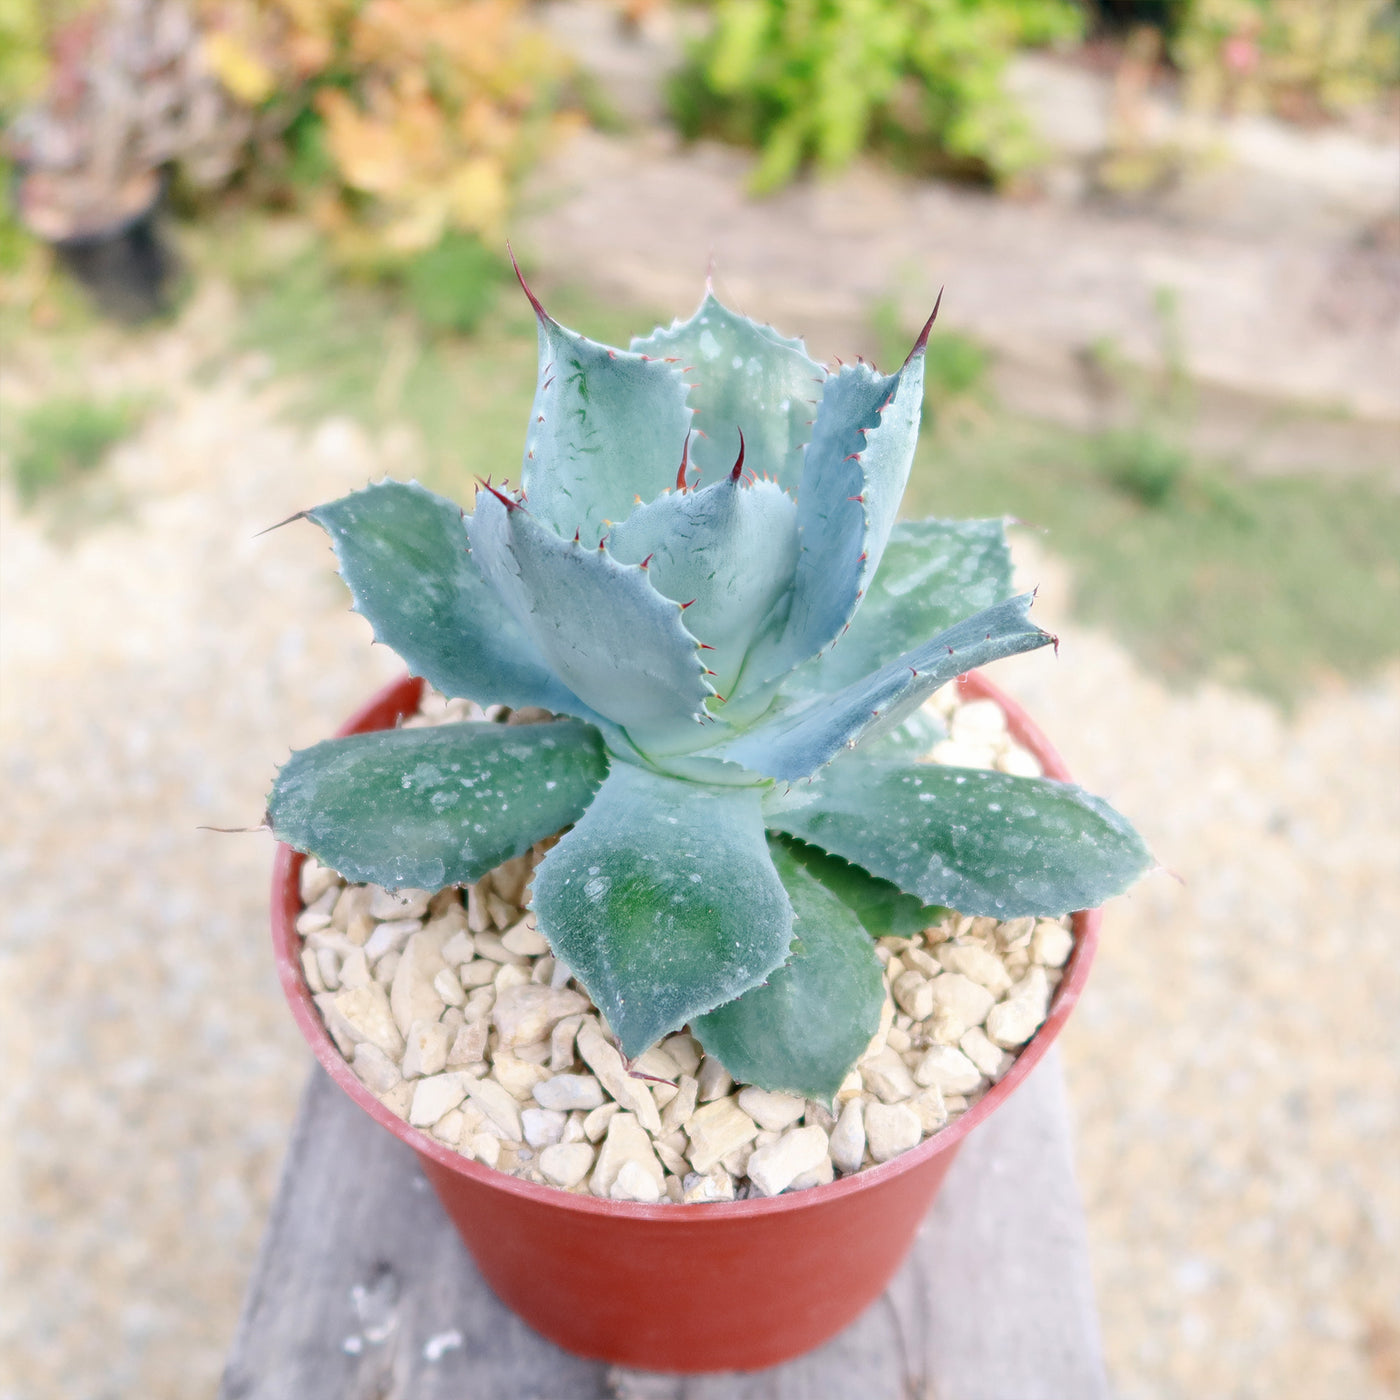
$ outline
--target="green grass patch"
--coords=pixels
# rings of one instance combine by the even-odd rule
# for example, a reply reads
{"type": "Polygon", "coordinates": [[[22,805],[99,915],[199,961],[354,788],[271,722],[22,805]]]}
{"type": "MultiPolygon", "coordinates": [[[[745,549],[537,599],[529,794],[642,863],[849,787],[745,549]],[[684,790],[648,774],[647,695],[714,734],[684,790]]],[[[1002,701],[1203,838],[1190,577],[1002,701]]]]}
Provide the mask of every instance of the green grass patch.
{"type": "Polygon", "coordinates": [[[1379,478],[1334,480],[1313,476],[1242,478],[1225,466],[1196,464],[1172,441],[1147,427],[1094,436],[1004,418],[956,433],[925,430],[904,507],[906,515],[1011,515],[1041,534],[1044,544],[1074,567],[1076,614],[1111,631],[1147,669],[1183,685],[1203,676],[1245,687],[1290,707],[1324,676],[1363,679],[1400,652],[1400,571],[1394,549],[1400,534],[1400,495],[1379,478]]]}
{"type": "Polygon", "coordinates": [[[8,450],[10,475],[21,503],[29,508],[43,496],[72,487],[98,467],[110,449],[135,431],[145,410],[130,398],[104,401],[78,396],[63,395],[46,399],[17,416],[8,450]]]}

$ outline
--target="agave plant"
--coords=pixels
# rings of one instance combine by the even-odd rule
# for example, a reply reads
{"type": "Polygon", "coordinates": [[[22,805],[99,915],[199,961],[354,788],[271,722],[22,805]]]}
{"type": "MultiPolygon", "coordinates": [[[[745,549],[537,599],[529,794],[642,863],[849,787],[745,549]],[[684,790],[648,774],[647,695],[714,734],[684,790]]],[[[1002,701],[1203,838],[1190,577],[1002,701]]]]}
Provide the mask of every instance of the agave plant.
{"type": "Polygon", "coordinates": [[[920,423],[927,325],[901,369],[888,376],[861,362],[829,373],[801,344],[728,310],[709,293],[691,318],[614,350],[560,326],[538,304],[539,373],[518,490],[484,484],[472,513],[414,483],[383,482],[306,513],[328,532],[356,607],[412,670],[449,696],[544,710],[559,718],[533,724],[463,723],[355,735],[296,752],[278,775],[268,811],[275,835],[356,881],[432,888],[466,883],[567,827],[536,871],[532,904],[539,931],[603,1013],[629,1058],[685,1024],[738,1081],[829,1099],[878,1026],[884,992],[872,934],[922,927],[941,907],[1004,919],[1090,908],[1128,885],[1149,863],[1143,843],[1120,814],[1074,785],[915,761],[930,738],[917,710],[935,688],[980,665],[1054,640],[1028,619],[1030,596],[1010,596],[1010,560],[999,520],[895,522],[920,423]]]}

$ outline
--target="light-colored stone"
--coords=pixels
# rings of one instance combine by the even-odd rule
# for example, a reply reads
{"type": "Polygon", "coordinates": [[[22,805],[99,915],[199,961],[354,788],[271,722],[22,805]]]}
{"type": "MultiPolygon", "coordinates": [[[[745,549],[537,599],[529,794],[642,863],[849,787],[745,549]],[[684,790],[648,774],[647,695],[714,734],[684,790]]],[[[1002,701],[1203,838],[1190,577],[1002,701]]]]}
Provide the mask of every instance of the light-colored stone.
{"type": "Polygon", "coordinates": [[[389,1000],[381,984],[371,983],[367,985],[336,994],[333,1005],[337,1014],[350,1030],[354,1041],[368,1041],[383,1050],[391,1059],[398,1060],[403,1056],[404,1042],[391,1011],[389,1000]]]}
{"type": "Polygon", "coordinates": [[[923,973],[928,977],[940,976],[944,969],[933,956],[923,948],[911,947],[903,955],[904,959],[910,966],[911,970],[916,970],[923,973]]]}
{"type": "Polygon", "coordinates": [[[563,1019],[581,1014],[589,1008],[588,1000],[576,992],[528,982],[522,985],[499,990],[490,1016],[504,1048],[527,1044],[549,1037],[554,1027],[563,1019]]]}
{"type": "Polygon", "coordinates": [[[459,1144],[464,1117],[458,1109],[452,1109],[433,1125],[430,1130],[432,1135],[444,1143],[456,1148],[459,1144]]]}
{"type": "Polygon", "coordinates": [[[963,702],[952,713],[950,719],[950,734],[955,741],[979,744],[996,744],[1006,732],[1006,717],[1000,706],[992,699],[976,699],[963,702]]]}
{"type": "Polygon", "coordinates": [[[513,1047],[512,1052],[517,1058],[540,1066],[548,1072],[548,1064],[550,1057],[550,1044],[546,1039],[530,1044],[513,1047]]]}
{"type": "Polygon", "coordinates": [[[836,1125],[830,1134],[829,1149],[831,1157],[836,1167],[848,1174],[858,1171],[864,1159],[866,1144],[863,1101],[858,1097],[847,1101],[839,1114],[836,1125]]]}
{"type": "Polygon", "coordinates": [[[402,1073],[405,1078],[429,1077],[437,1074],[446,1067],[451,1040],[450,1028],[441,1022],[420,1020],[414,1022],[405,1038],[405,1048],[402,1064],[402,1073]]]}
{"type": "Polygon", "coordinates": [[[811,1126],[818,1126],[825,1132],[829,1134],[836,1124],[836,1115],[829,1110],[825,1105],[814,1100],[807,1100],[805,1106],[803,1120],[804,1124],[811,1126]]]}
{"type": "Polygon", "coordinates": [[[327,989],[320,975],[317,950],[308,947],[301,950],[300,959],[303,972],[308,988],[313,995],[324,993],[327,989]]]}
{"type": "Polygon", "coordinates": [[[421,930],[408,938],[391,986],[390,1001],[395,1021],[401,1033],[406,1035],[413,1022],[420,1020],[438,1020],[447,1004],[433,985],[433,979],[447,966],[442,958],[440,944],[436,938],[421,930]]]}
{"type": "Polygon", "coordinates": [[[460,1007],[465,1005],[467,995],[452,968],[444,966],[432,979],[433,988],[447,1006],[460,1007]]]}
{"type": "Polygon", "coordinates": [[[975,1027],[965,1032],[960,1038],[958,1044],[963,1054],[978,1068],[981,1073],[994,1081],[998,1080],[1010,1066],[1012,1060],[1002,1049],[995,1045],[981,1028],[975,1027]]]}
{"type": "Polygon", "coordinates": [[[501,938],[501,943],[504,949],[513,954],[528,958],[542,957],[550,952],[548,941],[536,930],[533,915],[527,915],[504,933],[501,938]]]}
{"type": "Polygon", "coordinates": [[[471,1079],[462,1074],[465,1096],[486,1115],[487,1119],[514,1141],[523,1141],[520,1102],[505,1088],[493,1078],[471,1079]]]}
{"type": "Polygon", "coordinates": [[[907,1066],[895,1050],[888,1048],[876,1055],[860,1061],[860,1071],[867,1091],[874,1094],[884,1103],[894,1103],[909,1098],[918,1090],[907,1066]]]}
{"type": "Polygon", "coordinates": [[[661,1114],[662,1129],[664,1133],[669,1133],[683,1126],[694,1112],[698,1101],[698,1083],[692,1075],[683,1072],[678,1082],[676,1095],[663,1108],[661,1114]]]}
{"type": "Polygon", "coordinates": [[[697,1073],[702,1055],[698,1043],[688,1034],[682,1032],[669,1037],[661,1042],[661,1047],[675,1063],[681,1073],[694,1077],[697,1073]]]}
{"type": "Polygon", "coordinates": [[[623,1111],[615,1114],[609,1122],[590,1182],[590,1189],[595,1196],[608,1197],[624,1163],[635,1162],[653,1178],[658,1200],[664,1188],[664,1171],[653,1150],[650,1138],[642,1125],[633,1114],[623,1111]]]}
{"type": "Polygon", "coordinates": [[[373,979],[369,963],[362,948],[356,946],[342,960],[339,971],[340,986],[344,990],[351,990],[368,985],[373,979]]]}
{"type": "Polygon", "coordinates": [[[690,1168],[688,1163],[682,1152],[673,1146],[661,1140],[653,1140],[654,1149],[668,1173],[683,1176],[689,1172],[690,1168]]]}
{"type": "Polygon", "coordinates": [[[332,914],[332,921],[335,927],[343,932],[347,932],[353,923],[370,918],[369,909],[371,894],[367,887],[358,885],[347,885],[341,889],[332,914]]]}
{"type": "Polygon", "coordinates": [[[322,865],[313,857],[308,856],[303,862],[299,874],[299,892],[303,905],[313,905],[327,893],[331,895],[330,906],[333,910],[335,901],[339,896],[340,878],[334,871],[322,865]]]}
{"type": "Polygon", "coordinates": [[[395,1087],[403,1079],[399,1068],[381,1048],[365,1040],[354,1047],[351,1065],[362,1082],[376,1094],[382,1094],[395,1087]]]}
{"type": "Polygon", "coordinates": [[[448,966],[456,970],[463,964],[472,962],[474,955],[474,942],[471,933],[464,926],[452,934],[442,946],[442,955],[448,966]]]}
{"type": "Polygon", "coordinates": [[[835,1179],[835,1167],[830,1155],[824,1155],[817,1165],[793,1179],[789,1189],[794,1191],[807,1189],[817,1186],[828,1184],[835,1179]]]}
{"type": "Polygon", "coordinates": [[[1006,1050],[1017,1049],[1030,1040],[1045,1018],[1046,1010],[1044,1000],[1030,996],[1009,998],[993,1007],[986,1020],[986,1035],[991,1042],[1006,1050]]]}
{"type": "Polygon", "coordinates": [[[988,989],[962,973],[946,972],[932,981],[936,1016],[941,1016],[945,1023],[955,1022],[964,1029],[982,1024],[996,999],[988,989]]]}
{"type": "Polygon", "coordinates": [[[939,945],[936,955],[939,962],[949,972],[962,975],[983,987],[995,997],[1002,995],[1010,987],[1011,981],[1000,958],[980,945],[955,941],[939,945]]]}
{"type": "Polygon", "coordinates": [[[886,1104],[873,1102],[866,1105],[865,1126],[869,1153],[877,1163],[886,1162],[917,1145],[922,1140],[923,1130],[918,1114],[906,1103],[886,1104]]]}
{"type": "Polygon", "coordinates": [[[1074,944],[1073,933],[1054,920],[1044,919],[1037,921],[1030,943],[1031,955],[1035,962],[1048,967],[1062,967],[1068,959],[1074,944]]]}
{"type": "Polygon", "coordinates": [[[426,916],[433,892],[419,889],[407,888],[391,892],[375,884],[367,887],[369,891],[368,913],[377,920],[420,918],[426,916]]]}
{"type": "Polygon", "coordinates": [[[661,1046],[653,1046],[632,1061],[630,1067],[633,1073],[644,1075],[650,1079],[662,1081],[673,1084],[677,1082],[682,1071],[680,1066],[661,1046]]]}
{"type": "Polygon", "coordinates": [[[702,1105],[683,1125],[692,1145],[688,1157],[695,1171],[704,1174],[729,1154],[753,1141],[760,1131],[753,1119],[740,1108],[736,1097],[728,1097],[702,1105]]]}
{"type": "Polygon", "coordinates": [[[447,1064],[454,1067],[482,1062],[485,1057],[489,1039],[489,1029],[484,1017],[468,1018],[456,1033],[448,1052],[447,1064]]]}
{"type": "Polygon", "coordinates": [[[742,1089],[738,1096],[739,1106],[764,1130],[780,1132],[790,1127],[802,1117],[806,1107],[806,1101],[791,1094],[766,1090],[750,1085],[742,1089]]]}
{"type": "Polygon", "coordinates": [[[539,1149],[561,1142],[567,1119],[563,1112],[545,1108],[527,1107],[520,1112],[524,1141],[533,1148],[539,1149]]]}
{"type": "Polygon", "coordinates": [[[995,766],[998,770],[1012,775],[1024,777],[1041,777],[1044,770],[1038,759],[1027,750],[1019,745],[1013,743],[1005,746],[997,757],[995,766]]]}
{"type": "Polygon", "coordinates": [[[498,1050],[493,1056],[489,1074],[516,1099],[523,1102],[534,1102],[534,1088],[550,1077],[546,1068],[498,1050]]]}
{"type": "Polygon", "coordinates": [[[922,1090],[909,1100],[908,1105],[918,1116],[924,1136],[932,1135],[945,1125],[948,1120],[948,1115],[941,1091],[936,1087],[929,1087],[922,1090]]]}
{"type": "Polygon", "coordinates": [[[606,1091],[627,1111],[634,1114],[648,1132],[660,1134],[661,1130],[660,1114],[644,1083],[630,1077],[619,1052],[590,1024],[585,1022],[578,1032],[576,1042],[580,1058],[591,1068],[606,1091]]]}
{"type": "Polygon", "coordinates": [[[418,1080],[414,1083],[412,1103],[408,1119],[413,1126],[426,1127],[435,1123],[451,1110],[457,1107],[467,1095],[472,1084],[464,1074],[453,1071],[418,1080]]]}
{"type": "Polygon", "coordinates": [[[323,945],[315,948],[315,954],[320,981],[328,991],[337,991],[340,987],[340,958],[336,951],[330,947],[323,945]]]}
{"type": "Polygon", "coordinates": [[[902,973],[893,983],[892,994],[897,1005],[915,1020],[923,1020],[932,1014],[934,1007],[933,985],[928,976],[920,970],[911,969],[902,973]]]}
{"type": "Polygon", "coordinates": [[[421,920],[407,919],[378,923],[363,945],[367,957],[373,962],[392,952],[400,952],[408,939],[422,928],[421,920]]]}
{"type": "Polygon", "coordinates": [[[717,1165],[706,1173],[690,1173],[683,1178],[683,1202],[688,1204],[733,1201],[736,1195],[734,1180],[723,1167],[717,1165]]]}
{"type": "Polygon", "coordinates": [[[471,1155],[483,1164],[494,1168],[499,1166],[502,1148],[501,1141],[497,1136],[486,1133],[479,1133],[472,1137],[469,1145],[471,1155]]]}
{"type": "Polygon", "coordinates": [[[838,1105],[860,1096],[864,1088],[863,1080],[858,1069],[852,1069],[846,1075],[836,1093],[836,1098],[838,1105]]]}
{"type": "Polygon", "coordinates": [[[599,1142],[606,1132],[611,1118],[621,1111],[620,1105],[613,1101],[604,1104],[588,1113],[584,1120],[584,1136],[591,1142],[599,1142]]]}
{"type": "Polygon", "coordinates": [[[734,1081],[718,1060],[711,1056],[704,1056],[696,1073],[699,1102],[709,1103],[726,1097],[733,1089],[734,1081]]]}
{"type": "Polygon", "coordinates": [[[471,962],[459,965],[456,969],[459,982],[465,990],[478,989],[493,983],[500,965],[485,959],[476,959],[471,962]]]}
{"type": "Polygon", "coordinates": [[[654,1204],[660,1201],[664,1193],[664,1172],[660,1183],[641,1161],[629,1158],[621,1166],[608,1194],[610,1199],[645,1204],[654,1204]]]}
{"type": "Polygon", "coordinates": [[[947,1045],[934,1045],[925,1052],[912,1074],[917,1084],[924,1087],[936,1087],[945,1092],[964,1094],[972,1092],[982,1083],[982,1072],[960,1049],[947,1045]]]}
{"type": "Polygon", "coordinates": [[[475,948],[478,956],[500,964],[524,965],[529,961],[526,957],[512,952],[505,947],[499,934],[488,930],[477,931],[473,928],[475,948]]]}
{"type": "Polygon", "coordinates": [[[406,1081],[401,1081],[390,1089],[378,1095],[379,1102],[401,1119],[406,1121],[409,1115],[413,1094],[413,1086],[406,1081]]]}
{"type": "Polygon", "coordinates": [[[392,981],[402,956],[399,952],[395,951],[386,954],[373,963],[375,980],[385,986],[387,992],[392,985],[392,981]]]}
{"type": "Polygon", "coordinates": [[[541,1152],[537,1163],[545,1179],[557,1186],[567,1189],[577,1186],[588,1174],[593,1165],[595,1154],[593,1147],[585,1142],[576,1141],[561,1143],[546,1147],[541,1152]]]}
{"type": "Polygon", "coordinates": [[[996,930],[996,941],[999,948],[1006,952],[1028,946],[1032,939],[1036,922],[1033,917],[1027,916],[999,923],[996,930]]]}
{"type": "Polygon", "coordinates": [[[542,1107],[565,1112],[577,1110],[590,1111],[601,1106],[604,1101],[603,1088],[594,1076],[575,1074],[559,1074],[537,1083],[533,1089],[533,1097],[542,1107]]]}
{"type": "Polygon", "coordinates": [[[529,967],[513,964],[505,964],[499,966],[494,979],[493,984],[497,992],[503,992],[512,988],[529,984],[532,980],[529,967]]]}
{"type": "Polygon", "coordinates": [[[757,1147],[750,1157],[747,1166],[747,1174],[752,1185],[764,1196],[777,1195],[788,1188],[796,1178],[817,1168],[828,1155],[828,1137],[820,1128],[809,1126],[792,1128],[782,1134],[775,1142],[757,1147]]]}
{"type": "Polygon", "coordinates": [[[551,1051],[549,1064],[551,1071],[557,1074],[572,1069],[575,1057],[575,1041],[578,1030],[583,1023],[583,1016],[566,1016],[554,1026],[550,1037],[551,1051]]]}

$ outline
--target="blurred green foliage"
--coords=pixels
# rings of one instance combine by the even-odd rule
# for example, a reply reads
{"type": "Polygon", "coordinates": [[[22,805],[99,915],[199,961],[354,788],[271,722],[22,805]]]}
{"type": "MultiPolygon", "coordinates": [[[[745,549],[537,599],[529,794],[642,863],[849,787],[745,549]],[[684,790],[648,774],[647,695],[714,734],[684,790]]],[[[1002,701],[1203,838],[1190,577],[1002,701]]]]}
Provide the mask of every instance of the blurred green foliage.
{"type": "Polygon", "coordinates": [[[1084,12],[1069,0],[716,0],[712,33],[698,44],[670,90],[674,116],[685,135],[712,134],[762,150],[750,184],[758,193],[778,189],[809,160],[825,171],[839,170],[867,145],[884,146],[908,164],[1002,180],[1032,165],[1037,153],[1035,138],[1001,82],[1007,61],[1016,47],[1072,40],[1083,33],[1084,12]]]}
{"type": "Polygon", "coordinates": [[[103,401],[81,396],[61,395],[46,399],[16,416],[9,452],[9,472],[21,504],[30,506],[46,493],[68,487],[98,467],[110,449],[135,431],[144,409],[129,398],[103,401]]]}

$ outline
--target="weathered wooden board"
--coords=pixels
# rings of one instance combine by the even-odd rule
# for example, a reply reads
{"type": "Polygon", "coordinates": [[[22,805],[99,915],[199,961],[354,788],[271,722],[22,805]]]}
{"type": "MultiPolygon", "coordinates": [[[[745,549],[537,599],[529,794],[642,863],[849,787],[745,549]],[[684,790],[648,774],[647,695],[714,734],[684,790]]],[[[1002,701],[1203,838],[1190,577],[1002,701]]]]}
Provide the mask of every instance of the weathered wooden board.
{"type": "MultiPolygon", "coordinates": [[[[578,1360],[538,1337],[495,1299],[480,1277],[407,1149],[363,1114],[317,1070],[307,1087],[271,1220],[220,1391],[220,1400],[853,1400],[1107,1400],[1080,1202],[1073,1176],[1067,1113],[1059,1064],[1052,1054],[1010,1101],[967,1142],[923,1228],[910,1258],[883,1298],[844,1333],[813,1354],[765,1372],[692,1378],[649,1375],[578,1360]]],[[[685,1281],[667,1280],[682,1304],[685,1281]]]]}

